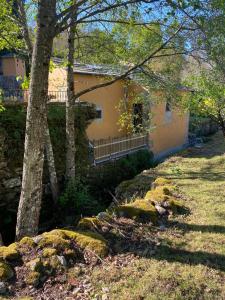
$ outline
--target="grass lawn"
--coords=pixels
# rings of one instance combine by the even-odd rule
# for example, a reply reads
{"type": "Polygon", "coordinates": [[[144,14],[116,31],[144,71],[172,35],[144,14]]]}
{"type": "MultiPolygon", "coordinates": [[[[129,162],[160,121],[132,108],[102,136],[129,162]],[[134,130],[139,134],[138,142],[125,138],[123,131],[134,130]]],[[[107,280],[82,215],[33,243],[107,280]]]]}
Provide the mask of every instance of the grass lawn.
{"type": "Polygon", "coordinates": [[[160,241],[156,254],[148,258],[134,257],[127,266],[120,268],[112,264],[101,266],[93,271],[91,278],[92,284],[96,287],[96,292],[101,294],[102,288],[108,288],[108,299],[137,300],[145,299],[149,300],[158,299],[180,299],[184,300],[195,299],[225,299],[225,143],[222,135],[216,134],[202,149],[188,149],[181,154],[170,158],[156,168],[156,173],[160,176],[171,178],[178,185],[180,189],[187,197],[185,204],[190,210],[190,214],[173,218],[165,231],[157,231],[156,233],[160,241]]]}

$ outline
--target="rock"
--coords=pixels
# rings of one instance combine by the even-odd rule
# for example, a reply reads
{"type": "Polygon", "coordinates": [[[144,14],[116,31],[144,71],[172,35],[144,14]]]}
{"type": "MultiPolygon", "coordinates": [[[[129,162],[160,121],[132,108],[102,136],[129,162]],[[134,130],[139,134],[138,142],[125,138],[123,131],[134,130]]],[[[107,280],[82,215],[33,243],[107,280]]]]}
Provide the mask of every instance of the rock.
{"type": "Polygon", "coordinates": [[[8,247],[4,246],[0,247],[0,258],[2,258],[6,260],[14,260],[18,259],[20,255],[18,251],[17,250],[17,244],[15,243],[11,244],[8,247]]]}
{"type": "Polygon", "coordinates": [[[64,256],[57,256],[58,259],[60,263],[64,268],[65,266],[66,268],[67,264],[66,260],[64,256]]]}
{"type": "Polygon", "coordinates": [[[26,265],[31,271],[35,271],[37,272],[41,271],[42,267],[43,269],[43,264],[40,258],[35,258],[37,259],[34,259],[28,262],[26,265]]]}
{"type": "Polygon", "coordinates": [[[0,280],[3,281],[7,281],[7,280],[12,278],[14,276],[14,272],[13,271],[9,265],[3,262],[0,262],[0,280]]]}
{"type": "Polygon", "coordinates": [[[103,287],[102,290],[103,293],[108,293],[109,292],[109,288],[107,287],[103,287]]]}
{"type": "Polygon", "coordinates": [[[7,290],[7,286],[6,286],[5,282],[0,282],[0,295],[1,295],[5,294],[7,290]]]}
{"type": "Polygon", "coordinates": [[[111,218],[109,214],[105,212],[100,212],[97,216],[98,219],[102,221],[105,221],[103,220],[108,221],[111,219],[111,218]]]}
{"type": "Polygon", "coordinates": [[[10,188],[20,187],[21,185],[21,181],[20,177],[15,177],[17,178],[11,178],[7,180],[4,180],[3,182],[3,186],[4,184],[5,188],[12,189],[10,188]]]}
{"type": "Polygon", "coordinates": [[[160,215],[165,215],[167,212],[167,210],[159,205],[157,204],[156,203],[155,208],[160,215]]]}
{"type": "Polygon", "coordinates": [[[33,241],[37,244],[39,244],[39,243],[42,239],[43,238],[42,235],[38,235],[38,236],[33,237],[33,241]]]}
{"type": "Polygon", "coordinates": [[[161,224],[159,228],[161,231],[165,231],[166,230],[166,226],[163,224],[161,224]]]}
{"type": "Polygon", "coordinates": [[[53,248],[44,248],[42,254],[43,257],[50,257],[57,254],[57,250],[53,248]]]}

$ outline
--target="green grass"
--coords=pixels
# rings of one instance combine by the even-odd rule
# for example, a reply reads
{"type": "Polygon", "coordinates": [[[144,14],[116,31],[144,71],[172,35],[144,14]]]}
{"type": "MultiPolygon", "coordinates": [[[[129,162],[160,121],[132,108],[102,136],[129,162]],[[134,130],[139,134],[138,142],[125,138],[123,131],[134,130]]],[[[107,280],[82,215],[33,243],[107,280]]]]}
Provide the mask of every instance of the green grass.
{"type": "Polygon", "coordinates": [[[225,299],[225,143],[222,135],[218,134],[201,149],[186,150],[179,155],[172,157],[157,167],[155,171],[160,176],[171,178],[178,185],[180,189],[187,197],[185,204],[190,210],[190,214],[185,216],[179,216],[172,220],[166,231],[158,232],[157,234],[161,242],[155,255],[150,258],[135,258],[127,267],[117,268],[112,264],[95,269],[91,276],[91,280],[98,294],[104,286],[109,288],[109,299],[134,300],[178,299],[182,300],[197,299],[225,299]]]}

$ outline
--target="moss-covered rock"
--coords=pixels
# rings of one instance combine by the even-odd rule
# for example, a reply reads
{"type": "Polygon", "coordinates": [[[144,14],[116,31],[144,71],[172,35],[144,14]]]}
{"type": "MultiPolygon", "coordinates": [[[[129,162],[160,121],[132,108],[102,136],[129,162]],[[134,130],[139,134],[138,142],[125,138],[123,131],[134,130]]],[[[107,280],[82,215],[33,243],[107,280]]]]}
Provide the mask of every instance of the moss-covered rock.
{"type": "Polygon", "coordinates": [[[144,199],[147,200],[154,202],[163,202],[169,200],[170,196],[172,196],[176,188],[174,187],[176,186],[172,186],[166,185],[168,186],[159,186],[154,189],[147,192],[144,199]]]}
{"type": "Polygon", "coordinates": [[[103,257],[107,255],[108,251],[107,241],[103,238],[103,236],[97,233],[92,232],[88,231],[77,231],[61,230],[62,233],[68,238],[73,240],[83,249],[88,249],[96,253],[98,256],[103,257]]]}
{"type": "Polygon", "coordinates": [[[138,221],[150,221],[155,224],[157,223],[157,218],[158,216],[157,211],[150,201],[142,199],[138,199],[131,203],[127,204],[118,206],[116,209],[116,213],[120,216],[136,219],[138,221]]]}
{"type": "Polygon", "coordinates": [[[36,271],[33,271],[29,273],[28,274],[25,280],[26,284],[31,285],[35,287],[37,287],[39,285],[40,281],[41,275],[40,273],[36,271]]]}
{"type": "Polygon", "coordinates": [[[53,231],[45,233],[42,235],[42,239],[39,241],[38,246],[42,248],[49,247],[57,249],[62,250],[70,246],[70,242],[67,240],[63,238],[63,236],[59,230],[53,230],[53,231]]]}
{"type": "Polygon", "coordinates": [[[17,249],[17,245],[18,244],[14,243],[12,244],[7,247],[4,246],[0,247],[0,258],[3,258],[5,260],[14,260],[18,259],[20,255],[17,249]]]}
{"type": "Polygon", "coordinates": [[[8,264],[4,262],[0,262],[0,281],[6,281],[11,278],[13,277],[14,273],[12,269],[8,264]]]}
{"type": "Polygon", "coordinates": [[[46,258],[49,257],[50,257],[57,254],[57,250],[54,248],[45,248],[44,250],[43,248],[42,256],[46,258]]]}
{"type": "Polygon", "coordinates": [[[149,175],[144,175],[143,173],[130,180],[123,181],[116,189],[116,198],[120,200],[121,202],[125,200],[130,201],[136,198],[142,198],[151,187],[153,180],[154,182],[154,177],[149,175]]]}
{"type": "Polygon", "coordinates": [[[158,177],[153,183],[154,187],[169,185],[173,184],[171,183],[173,182],[169,179],[161,177],[158,177]]]}
{"type": "Polygon", "coordinates": [[[31,237],[26,237],[22,238],[19,242],[19,245],[23,247],[24,246],[30,247],[31,248],[36,246],[35,242],[34,241],[31,237]]]}
{"type": "Polygon", "coordinates": [[[87,230],[85,229],[90,230],[96,229],[100,227],[101,227],[102,223],[97,217],[85,217],[87,218],[82,218],[79,222],[77,226],[78,229],[87,230]]]}
{"type": "Polygon", "coordinates": [[[88,249],[94,252],[99,256],[104,257],[108,253],[108,249],[107,242],[100,234],[89,231],[74,231],[68,230],[56,229],[43,234],[41,239],[37,245],[41,248],[54,248],[63,252],[67,249],[73,250],[72,241],[75,241],[79,245],[81,249],[88,249]]]}
{"type": "Polygon", "coordinates": [[[26,265],[31,271],[40,272],[43,270],[43,263],[41,259],[42,258],[36,258],[26,263],[26,265]]]}

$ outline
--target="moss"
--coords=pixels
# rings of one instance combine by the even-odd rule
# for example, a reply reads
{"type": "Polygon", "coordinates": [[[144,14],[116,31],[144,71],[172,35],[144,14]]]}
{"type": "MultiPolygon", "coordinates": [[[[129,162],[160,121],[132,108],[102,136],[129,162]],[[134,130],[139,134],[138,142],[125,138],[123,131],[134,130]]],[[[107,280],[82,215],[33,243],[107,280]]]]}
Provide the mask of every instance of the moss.
{"type": "Polygon", "coordinates": [[[44,250],[43,248],[42,256],[45,257],[50,257],[56,254],[57,252],[58,251],[54,248],[45,248],[44,250]]]}
{"type": "Polygon", "coordinates": [[[154,179],[153,177],[141,174],[130,180],[123,181],[116,189],[116,198],[120,200],[126,200],[130,201],[135,198],[139,197],[143,197],[147,191],[151,188],[152,183],[154,179]]]}
{"type": "Polygon", "coordinates": [[[102,224],[102,222],[96,217],[85,217],[87,218],[82,218],[79,222],[77,226],[77,228],[81,229],[85,229],[92,230],[97,228],[101,226],[102,224]]]}
{"type": "Polygon", "coordinates": [[[14,243],[12,244],[7,247],[4,246],[0,247],[0,258],[2,258],[6,260],[14,260],[18,259],[20,255],[18,251],[17,250],[17,245],[18,244],[14,243]]]}
{"type": "Polygon", "coordinates": [[[154,187],[161,186],[169,185],[171,184],[171,180],[167,179],[168,178],[158,177],[154,182],[154,184],[153,182],[154,187]]]}
{"type": "Polygon", "coordinates": [[[73,249],[66,249],[63,251],[63,255],[67,258],[72,258],[72,259],[77,257],[78,252],[73,249]]]}
{"type": "Polygon", "coordinates": [[[26,264],[27,267],[32,271],[41,272],[43,269],[43,263],[41,259],[39,258],[35,258],[37,259],[34,259],[30,261],[27,263],[26,264]]]}
{"type": "Polygon", "coordinates": [[[157,187],[153,190],[148,191],[146,195],[145,196],[145,200],[149,200],[155,202],[161,202],[168,201],[171,195],[172,197],[173,193],[175,190],[176,189],[175,186],[170,186],[166,185],[168,186],[159,186],[157,187]]]}
{"type": "Polygon", "coordinates": [[[62,230],[60,231],[64,233],[67,238],[72,239],[83,249],[88,249],[96,253],[98,256],[103,257],[107,255],[108,251],[107,241],[103,238],[103,236],[97,233],[92,232],[88,231],[76,231],[62,230]]]}
{"type": "Polygon", "coordinates": [[[28,285],[33,285],[31,286],[37,287],[40,281],[41,274],[40,273],[36,271],[33,271],[29,273],[28,274],[25,280],[28,285]]]}
{"type": "Polygon", "coordinates": [[[31,248],[35,246],[36,245],[33,239],[29,237],[25,237],[21,239],[19,243],[20,246],[27,246],[31,248]]]}
{"type": "Polygon", "coordinates": [[[62,237],[62,233],[60,237],[60,231],[58,230],[53,230],[53,231],[46,233],[43,234],[43,238],[40,240],[38,244],[40,248],[50,247],[62,250],[67,247],[69,247],[70,243],[70,242],[62,237]]]}
{"type": "MultiPolygon", "coordinates": [[[[75,241],[80,247],[82,249],[89,249],[96,253],[98,255],[102,257],[103,257],[108,253],[108,249],[107,242],[100,234],[88,231],[75,231],[55,229],[50,232],[42,234],[42,239],[41,239],[39,243],[38,242],[39,247],[44,248],[44,247],[51,248],[51,247],[57,249],[64,251],[67,249],[71,249],[71,240],[75,241]]],[[[72,251],[71,253],[68,254],[72,254],[72,251]]]]}
{"type": "Polygon", "coordinates": [[[158,216],[157,212],[155,208],[149,201],[141,199],[138,199],[131,203],[124,205],[119,206],[117,209],[116,209],[120,216],[121,215],[125,217],[132,218],[133,218],[140,221],[150,221],[155,224],[157,223],[157,216],[158,216]]]}
{"type": "Polygon", "coordinates": [[[3,262],[0,262],[0,281],[5,281],[13,277],[14,274],[12,268],[7,264],[3,262]]]}

